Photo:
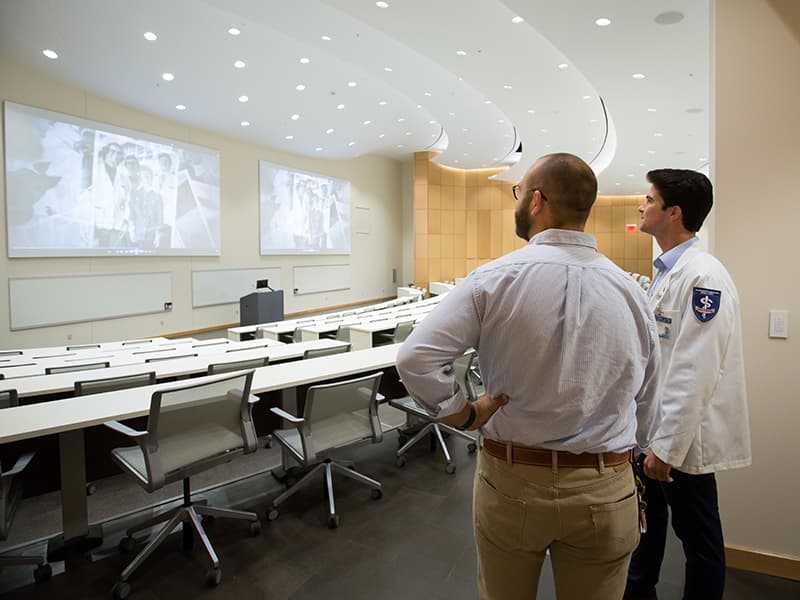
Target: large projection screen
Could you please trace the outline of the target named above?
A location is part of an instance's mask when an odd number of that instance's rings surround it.
[[[350,230],[350,182],[316,174],[299,171],[261,161],[259,165],[260,195],[260,255],[293,254],[341,255],[349,254],[351,249]]]
[[[13,257],[98,256],[216,256],[220,254],[220,160],[218,151],[5,101],[5,158],[8,255]]]

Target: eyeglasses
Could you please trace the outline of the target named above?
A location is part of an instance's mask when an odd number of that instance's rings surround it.
[[[512,193],[515,199],[515,200],[519,200],[519,193],[522,187],[518,184],[512,186]],[[542,191],[538,190],[541,196],[544,201],[548,201],[546,197]],[[537,191],[538,188],[534,188],[529,191]]]

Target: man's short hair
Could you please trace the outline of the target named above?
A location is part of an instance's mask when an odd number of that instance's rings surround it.
[[[597,179],[591,167],[579,157],[566,153],[555,153],[541,157],[534,181],[529,182],[531,186],[540,190],[551,203],[555,214],[563,224],[574,223],[585,223],[597,196]]]
[[[656,189],[663,199],[664,207],[677,206],[681,208],[683,226],[690,232],[698,232],[713,205],[713,187],[709,179],[703,174],[694,170],[682,169],[666,169],[650,170],[647,174],[647,179]]]

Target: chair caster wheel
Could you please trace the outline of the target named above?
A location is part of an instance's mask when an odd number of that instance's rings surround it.
[[[206,573],[206,583],[208,587],[216,587],[221,583],[222,579],[222,573],[221,568],[217,567],[213,568]]]
[[[473,442],[469,442],[467,447],[470,454],[476,452],[477,448],[477,444]]]
[[[87,496],[91,496],[95,494],[97,489],[95,484],[91,483],[87,484],[86,485],[86,494]]]
[[[408,437],[404,434],[399,434],[398,437],[398,447],[401,447],[407,443],[408,439]]]
[[[454,474],[456,471],[456,464],[451,462],[452,463],[447,463],[445,470],[447,474]]]
[[[277,519],[279,515],[279,511],[274,508],[268,511],[267,510],[266,516],[268,521],[273,521]]]
[[[249,523],[249,533],[251,537],[257,537],[261,532],[261,521],[257,520]]]
[[[382,490],[380,489],[372,489],[371,492],[371,498],[374,500],[378,500],[382,498]]]
[[[47,581],[51,578],[52,574],[52,568],[50,564],[45,564],[37,567],[34,571],[34,578],[36,583],[43,583]]]
[[[126,536],[119,541],[118,547],[121,553],[127,554],[134,553],[136,546],[136,541],[134,537],[130,536]]]
[[[271,435],[267,436],[265,441],[264,446],[267,450],[273,447],[273,440]]]
[[[112,597],[116,600],[122,600],[126,598],[130,595],[130,586],[128,583],[120,581],[113,586],[112,591]]]
[[[335,515],[330,515],[328,518],[328,528],[330,529],[334,529],[338,528],[339,524],[339,516],[334,514]]]
[[[395,463],[397,467],[404,467],[407,462],[407,457],[404,455],[402,455],[397,457]]]

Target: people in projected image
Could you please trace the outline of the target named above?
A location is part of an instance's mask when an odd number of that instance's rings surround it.
[[[143,166],[139,170],[138,176],[133,181],[139,185],[132,189],[130,200],[130,222],[129,235],[133,246],[142,249],[152,249],[162,243],[161,234],[163,223],[163,203],[161,194],[153,188],[153,175],[151,167]]]
[[[119,183],[122,169],[123,155],[122,146],[114,141],[102,147],[98,155],[99,165],[95,168],[92,183],[92,195],[94,203],[95,246],[102,248],[112,247],[113,243],[119,236],[119,232],[116,228],[118,207],[122,201]]]

